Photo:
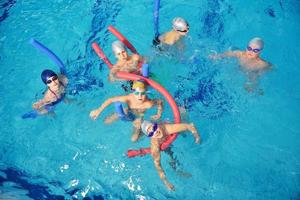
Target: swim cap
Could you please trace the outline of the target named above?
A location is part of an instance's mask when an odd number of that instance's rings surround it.
[[[140,88],[146,90],[146,86],[144,82],[142,80],[138,80],[133,82],[132,89],[135,90],[136,88]]]
[[[115,55],[122,52],[122,51],[126,51],[126,47],[125,46],[121,41],[117,40],[118,41],[114,41],[112,44],[112,49]]]
[[[189,26],[188,24],[183,18],[179,17],[175,17],[172,22],[173,26],[172,27],[176,30],[182,31],[187,30],[187,29]]]
[[[144,120],[141,125],[141,129],[144,134],[147,135],[148,135],[148,132],[147,131],[151,125],[152,125],[154,124],[148,121]]]
[[[57,76],[57,75],[54,71],[48,69],[44,70],[41,74],[41,78],[42,80],[46,85],[46,82],[50,77]]]
[[[263,49],[264,47],[264,42],[261,38],[257,37],[256,37],[252,39],[251,39],[248,44],[249,45],[254,44],[258,47],[256,48]]]

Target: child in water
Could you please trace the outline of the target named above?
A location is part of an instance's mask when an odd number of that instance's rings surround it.
[[[46,114],[48,111],[47,107],[49,106],[53,106],[63,100],[65,95],[66,90],[66,86],[68,83],[68,79],[63,75],[57,75],[54,71],[47,69],[42,72],[41,77],[42,81],[46,84],[48,88],[46,92],[45,93],[44,98],[36,102],[32,105],[33,108],[39,111],[40,114]]]
[[[247,74],[248,80],[245,84],[245,89],[249,92],[251,92],[257,89],[257,79],[262,73],[271,68],[271,63],[268,62],[264,60],[260,57],[260,55],[264,47],[264,42],[261,38],[257,37],[253,38],[249,42],[245,51],[239,50],[231,51],[227,51],[223,53],[219,54],[212,55],[208,56],[212,59],[217,59],[229,57],[233,57],[237,58],[240,66],[243,71]]]
[[[182,38],[186,36],[189,31],[189,25],[187,22],[187,21],[180,17],[177,17],[173,19],[172,24],[172,30],[161,35],[157,37],[153,40],[153,44],[157,46],[157,45],[162,44],[166,44],[164,45],[170,46],[174,45],[179,42]]]
[[[116,41],[112,43],[112,49],[117,59],[117,62],[115,63],[110,71],[109,78],[109,80],[113,82],[114,81],[116,80],[116,76],[115,78],[116,73],[120,71],[138,74],[140,73],[139,70],[139,66],[142,62],[143,60],[141,56],[137,54],[135,54],[129,55],[125,46],[122,42],[118,41]]]

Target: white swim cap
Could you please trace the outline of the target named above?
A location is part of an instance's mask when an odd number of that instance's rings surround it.
[[[252,39],[251,39],[248,44],[248,46],[252,44],[254,44],[258,47],[256,48],[263,49],[264,47],[264,42],[261,38],[257,37],[256,37]]]
[[[173,26],[172,27],[176,30],[183,31],[187,30],[189,26],[188,24],[183,18],[179,17],[175,17],[172,22]]]
[[[122,51],[126,51],[126,47],[125,46],[121,41],[117,40],[118,41],[114,41],[112,44],[112,49],[115,55],[122,52]]]
[[[151,122],[144,120],[141,125],[141,129],[144,134],[147,135],[148,135],[148,132],[147,131],[151,125],[153,125]]]

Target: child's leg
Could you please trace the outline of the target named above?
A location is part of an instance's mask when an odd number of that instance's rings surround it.
[[[193,135],[195,139],[195,142],[198,143],[199,143],[200,139],[200,137],[193,123],[189,124],[185,123],[179,123],[177,124],[165,124],[164,126],[167,132],[167,134],[178,133],[180,133],[184,131],[189,130]]]
[[[104,121],[105,124],[110,124],[118,119],[119,119],[119,115],[116,113],[114,113],[110,115],[105,118]]]
[[[131,137],[131,141],[134,142],[135,142],[140,138],[141,134],[141,127],[142,119],[140,118],[138,118],[134,120],[133,123],[133,129],[134,127],[133,133]]]

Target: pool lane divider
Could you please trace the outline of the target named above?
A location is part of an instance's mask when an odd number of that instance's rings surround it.
[[[180,123],[181,122],[179,109],[175,101],[169,92],[162,86],[158,83],[146,77],[131,73],[123,72],[117,72],[116,75],[118,78],[126,80],[142,80],[162,94],[165,98],[169,104],[172,110],[175,124],[176,123]],[[133,53],[137,53],[136,49],[133,46],[121,33],[112,26],[109,26],[108,30],[113,34],[130,49]],[[92,45],[93,48],[96,53],[108,66],[110,69],[114,66],[112,64],[99,46],[95,41]],[[127,155],[129,158],[137,156],[142,156],[150,153],[152,149],[148,148],[140,148],[142,149],[134,150],[131,149],[127,151]],[[177,138],[177,133],[174,133],[167,137],[167,138],[163,143],[160,148],[162,151],[164,150],[171,145],[173,141]]]

